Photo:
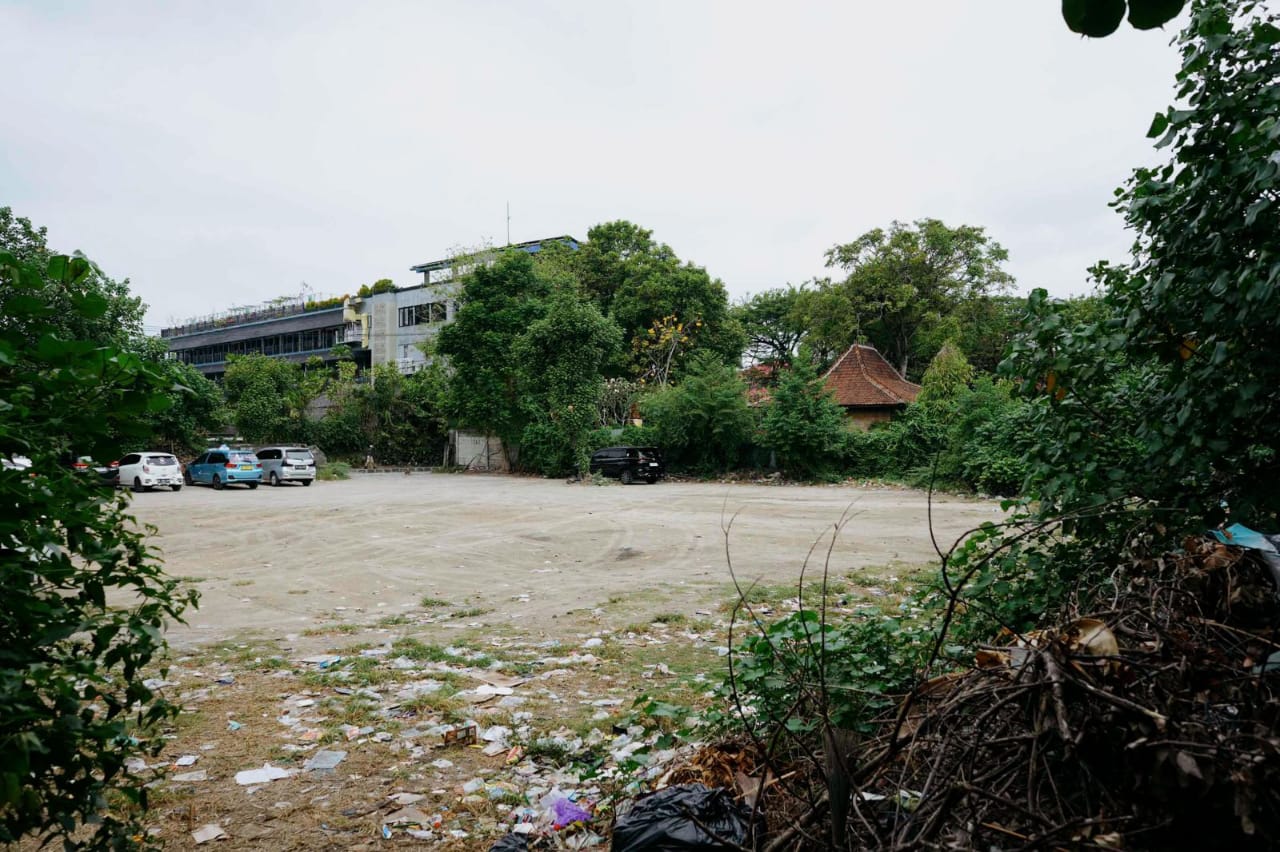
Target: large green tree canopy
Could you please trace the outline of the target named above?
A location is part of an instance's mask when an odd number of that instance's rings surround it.
[[[910,225],[894,221],[887,230],[875,228],[849,243],[835,246],[827,252],[827,266],[842,270],[847,277],[822,288],[825,292],[809,298],[822,301],[821,322],[831,326],[827,334],[847,336],[838,347],[829,339],[824,347],[837,350],[859,338],[869,340],[906,376],[910,369],[918,336],[968,304],[1009,288],[1014,280],[1003,268],[1008,253],[980,227],[963,225],[951,228],[937,219],[922,219]]]

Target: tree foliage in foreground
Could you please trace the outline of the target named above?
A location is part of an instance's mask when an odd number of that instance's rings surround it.
[[[1149,135],[1172,155],[1166,164],[1136,170],[1115,204],[1137,236],[1128,266],[1098,266],[1097,273],[1104,287],[1104,314],[1096,320],[1073,324],[1040,290],[1031,299],[1033,327],[1006,367],[1040,401],[1033,461],[1036,485],[1049,510],[1065,510],[1115,496],[1132,496],[1190,513],[1188,522],[1220,516],[1220,506],[1229,505],[1235,518],[1274,530],[1280,509],[1280,358],[1276,358],[1280,310],[1280,37],[1275,14],[1262,14],[1258,3],[1199,2],[1194,6],[1190,25],[1180,37],[1182,67],[1177,77],[1179,105],[1155,116]]]
[[[24,261],[0,249],[0,457],[28,456],[31,470],[0,469],[0,841],[13,842],[26,834],[62,840],[65,848],[128,848],[137,829],[135,807],[146,803],[146,789],[124,769],[129,756],[159,751],[156,724],[178,711],[143,683],[142,670],[165,649],[161,631],[197,598],[167,576],[126,513],[127,499],[101,490],[60,463],[71,452],[118,458],[123,443],[148,437],[147,417],[168,407],[167,382],[135,354],[74,336],[74,330],[101,323],[112,303],[90,286],[100,273],[84,259],[56,255]]]

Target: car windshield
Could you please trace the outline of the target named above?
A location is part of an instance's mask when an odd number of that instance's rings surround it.
[[[175,457],[166,455],[162,455],[158,456],[147,456],[147,463],[149,464],[161,466],[170,466],[177,465],[177,460]]]
[[[255,455],[251,454],[233,453],[230,456],[230,461],[234,463],[243,464],[254,464],[258,461]]]
[[[286,459],[293,461],[311,461],[313,458],[312,453],[308,450],[298,449],[300,450],[286,450]]]

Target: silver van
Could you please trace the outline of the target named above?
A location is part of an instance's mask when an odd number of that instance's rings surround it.
[[[286,446],[275,446],[258,449],[256,455],[262,467],[264,481],[273,486],[279,486],[286,482],[300,482],[305,486],[310,486],[316,477],[317,470],[315,458],[308,447]]]

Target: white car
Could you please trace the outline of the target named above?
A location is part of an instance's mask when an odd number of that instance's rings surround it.
[[[119,460],[119,484],[130,487],[136,492],[150,489],[156,486],[168,486],[175,492],[180,490],[183,484],[182,468],[175,456],[160,452],[129,453]]]

